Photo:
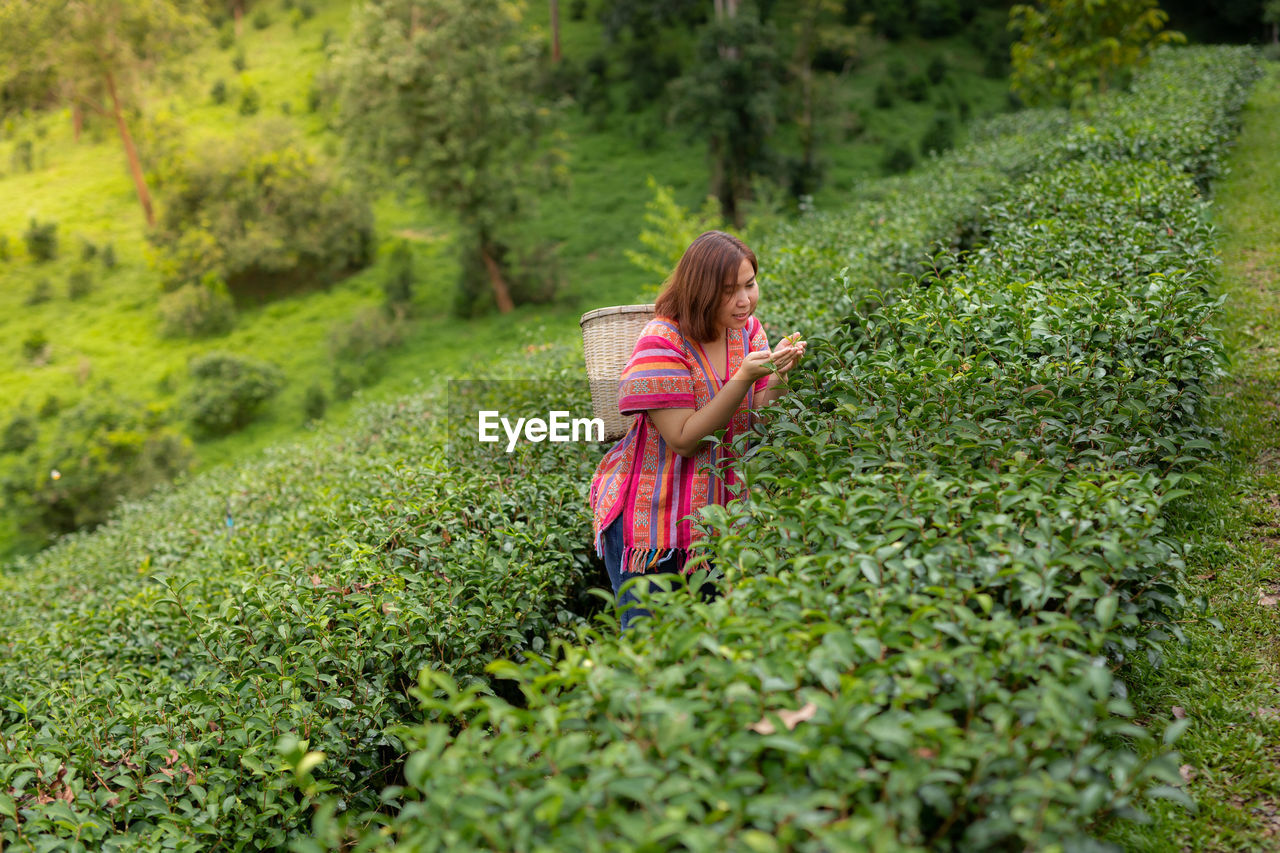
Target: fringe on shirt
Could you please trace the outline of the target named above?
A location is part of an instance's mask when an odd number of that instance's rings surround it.
[[[674,555],[678,557],[677,564],[677,569],[683,572],[688,554],[685,548],[649,549],[633,547],[623,550],[621,571],[629,573],[643,573],[653,568],[660,562]]]

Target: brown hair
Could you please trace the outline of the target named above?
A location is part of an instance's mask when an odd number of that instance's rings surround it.
[[[715,318],[720,306],[724,289],[736,285],[738,272],[743,258],[749,260],[754,271],[758,271],[757,257],[738,237],[721,231],[707,231],[697,237],[684,253],[656,301],[656,313],[676,320],[683,334],[695,341],[710,341],[716,337]]]

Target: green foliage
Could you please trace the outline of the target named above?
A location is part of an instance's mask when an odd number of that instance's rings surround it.
[[[35,443],[38,437],[38,430],[36,422],[30,415],[19,413],[12,418],[0,434],[0,453],[20,453]]]
[[[948,70],[948,65],[946,59],[941,56],[936,56],[931,59],[926,68],[926,76],[930,84],[935,85],[939,84],[946,77]]]
[[[85,238],[81,238],[81,260],[87,263],[91,261],[97,256],[98,248],[93,242]]]
[[[28,139],[21,139],[15,142],[10,157],[11,169],[15,172],[21,171],[30,172],[34,170],[34,150],[32,141]]]
[[[212,352],[194,358],[190,365],[190,386],[183,396],[181,407],[185,417],[199,433],[208,436],[224,435],[242,428],[256,417],[264,403],[275,395],[283,385],[283,376],[274,365],[239,354],[224,352]]]
[[[171,292],[161,295],[158,305],[161,335],[172,338],[177,337],[195,338],[227,334],[235,325],[235,310],[232,298],[225,285],[212,274],[207,274],[203,282],[186,284]]]
[[[91,271],[83,266],[78,266],[72,270],[69,276],[67,286],[67,296],[69,300],[74,301],[81,299],[88,295],[93,287],[93,277]]]
[[[53,287],[51,281],[47,278],[42,277],[35,281],[24,300],[24,304],[28,306],[33,306],[50,301],[53,297]]]
[[[244,50],[242,46],[238,46],[231,60],[232,67],[236,73],[243,73],[247,67],[247,59]]]
[[[4,234],[0,234],[0,262],[4,262],[10,259],[9,237]]]
[[[252,17],[252,22],[254,29],[263,30],[270,26],[271,22],[271,18],[266,9],[260,7]]]
[[[886,174],[901,174],[914,167],[916,160],[915,154],[909,146],[897,143],[887,146],[881,162],[881,167]]]
[[[878,109],[887,109],[893,105],[896,85],[887,79],[881,79],[877,84],[874,91],[874,106]]]
[[[753,175],[774,173],[777,163],[768,141],[782,111],[781,87],[786,67],[779,52],[777,35],[771,26],[760,21],[751,6],[743,6],[736,15],[708,23],[701,31],[691,68],[672,85],[674,119],[691,132],[707,140],[709,155],[714,165],[712,190],[720,204],[722,217],[740,229],[744,223],[740,202],[751,196]]]
[[[113,243],[108,243],[103,246],[100,255],[101,261],[104,268],[109,271],[115,269],[117,262]]]
[[[307,387],[303,400],[304,422],[313,422],[323,418],[328,404],[328,399],[322,387],[316,383]]]
[[[22,340],[22,352],[25,359],[34,362],[42,363],[47,360],[51,344],[47,335],[42,329],[34,329]]]
[[[255,115],[259,111],[261,104],[261,97],[257,88],[250,82],[246,80],[242,80],[238,105],[238,111],[240,115],[245,116]]]
[[[1183,603],[1174,585],[1186,549],[1169,532],[1166,517],[1222,451],[1218,435],[1201,421],[1209,387],[1225,364],[1209,318],[1220,300],[1210,292],[1215,263],[1203,201],[1191,177],[1168,162],[1070,156],[1049,136],[1055,166],[1029,172],[982,215],[986,245],[966,256],[935,256],[932,270],[891,293],[864,291],[841,270],[851,238],[838,221],[811,220],[787,231],[810,238],[772,256],[782,279],[825,268],[826,331],[808,334],[813,357],[778,410],[764,414],[758,436],[741,438],[739,471],[751,499],[704,509],[697,526],[708,534],[697,554],[715,563],[727,594],[710,605],[691,593],[699,578],[645,598],[656,612],[635,637],[618,636],[612,619],[548,650],[490,664],[491,684],[465,684],[446,667],[423,671],[417,691],[425,721],[401,732],[411,753],[389,796],[397,813],[339,817],[330,798],[312,829],[328,850],[375,843],[398,850],[660,847],[676,834],[688,849],[1091,849],[1098,826],[1163,798],[1190,808],[1173,747],[1188,724],[1136,717],[1114,669],[1180,635]],[[1186,79],[1202,57],[1220,66],[1212,85],[1181,94],[1220,102],[1253,73],[1244,52],[1215,51],[1167,67]],[[1175,115],[1163,132],[1181,135]]]
[[[228,92],[226,83],[224,79],[219,78],[212,85],[210,91],[210,98],[212,102],[217,105],[223,105],[226,101]]]
[[[624,253],[627,259],[651,276],[651,281],[644,291],[656,296],[662,285],[674,270],[685,250],[699,234],[709,230],[721,230],[724,226],[716,199],[709,195],[698,212],[686,210],[676,202],[671,188],[658,184],[651,175],[646,182],[655,197],[647,203],[644,220],[647,225],[638,238],[644,250],[625,249]]]
[[[35,217],[31,217],[27,230],[23,234],[23,239],[26,245],[28,255],[36,262],[44,262],[54,259],[57,255],[58,244],[57,235],[57,223],[53,221],[40,223]]]
[[[373,246],[372,212],[363,195],[293,136],[284,124],[266,123],[231,142],[208,142],[185,157],[176,158],[164,182],[164,202],[158,224],[150,239],[156,250],[156,265],[169,289],[200,282],[210,275],[225,282],[234,297],[264,298],[331,282],[370,263]]]
[[[924,74],[918,73],[912,73],[905,81],[902,86],[903,95],[909,100],[916,102],[922,102],[928,98],[929,84],[929,80]]]
[[[2,485],[8,510],[34,532],[44,536],[66,533],[102,523],[120,498],[138,498],[187,469],[191,459],[190,443],[180,434],[165,425],[161,410],[132,401],[104,396],[84,401],[58,415],[57,420],[43,430],[46,438],[29,446]],[[0,754],[5,744],[0,738]]]
[[[329,333],[328,344],[334,375],[335,395],[340,398],[349,397],[354,390],[372,381],[378,374],[389,351],[400,344],[404,335],[404,321],[403,310],[391,314],[377,307],[368,306],[348,320],[338,323]]]
[[[412,302],[415,280],[412,248],[407,240],[401,239],[397,243],[391,254],[387,271],[382,284],[385,304],[393,310],[405,311]]]
[[[351,155],[358,161],[381,165],[404,178],[431,203],[456,215],[465,235],[459,244],[472,256],[462,270],[485,270],[460,282],[460,291],[492,284],[494,302],[503,309],[510,296],[495,251],[505,232],[527,211],[537,190],[550,188],[566,175],[557,151],[546,144],[551,112],[535,95],[541,40],[520,27],[520,5],[494,0],[436,0],[414,4],[399,1],[363,6],[356,15],[349,39],[334,61],[340,86],[341,122]],[[433,25],[413,28],[410,22],[420,17]],[[383,129],[369,134],[369,126]]]
[[[920,35],[926,38],[938,38],[950,35],[961,29],[961,8],[958,0],[917,0],[915,16]]]
[[[813,213],[758,238],[770,322],[809,331],[811,361],[796,374],[793,394],[764,416],[741,467],[752,496],[700,519],[728,595],[710,606],[680,592],[654,597],[659,613],[636,638],[618,638],[610,615],[580,631],[595,585],[583,492],[600,451],[472,458],[442,438],[443,396],[435,389],[360,412],[356,424],[126,506],[95,535],[74,537],[0,575],[0,630],[14,648],[0,659],[0,791],[0,838],[8,846],[157,850],[216,844],[241,849],[660,849],[1089,849],[1100,822],[1134,815],[1154,797],[1181,798],[1175,727],[1134,717],[1112,668],[1178,632],[1178,596],[1168,583],[1184,550],[1164,524],[1192,465],[1215,450],[1199,416],[1221,354],[1210,323],[1212,259],[1203,202],[1181,165],[1204,166],[1226,142],[1227,105],[1247,75],[1240,53],[1197,51],[1155,62],[1160,88],[1138,85],[1096,124],[1066,126],[1062,114],[1028,111],[975,129],[976,142],[923,165],[921,172],[861,187],[846,210]],[[582,374],[574,348],[527,365],[560,389]],[[1143,144],[1122,150],[1112,118]],[[935,240],[971,253],[921,254]],[[1178,164],[1134,163],[1129,151]]]
[[[920,143],[920,150],[922,155],[927,156],[932,153],[940,153],[949,149],[954,145],[956,131],[955,120],[951,112],[937,112],[934,116]]]
[[[1183,34],[1163,29],[1168,17],[1158,6],[1157,0],[1050,0],[1038,6],[1016,5],[1010,11],[1009,27],[1018,37],[1012,48],[1013,72],[1011,82],[1013,90],[1028,104],[1056,101],[1077,101],[1094,92],[1106,92],[1119,75],[1145,60],[1153,48],[1160,44],[1185,42]]]

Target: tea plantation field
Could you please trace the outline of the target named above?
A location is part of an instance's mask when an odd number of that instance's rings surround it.
[[[365,409],[360,422],[125,507],[99,532],[71,537],[0,575],[0,847],[23,850],[710,849],[791,850],[1096,849],[1100,835],[1158,798],[1188,803],[1173,748],[1187,720],[1135,719],[1124,679],[1134,660],[1157,661],[1191,609],[1174,584],[1189,551],[1169,520],[1223,446],[1204,414],[1208,386],[1224,372],[1208,198],[1258,66],[1248,49],[1190,48],[1160,52],[1132,89],[1097,100],[1085,117],[1030,111],[992,123],[969,144],[909,175],[864,187],[841,213],[808,215],[760,240],[764,316],[774,336],[805,329],[812,358],[743,452],[750,499],[706,512],[700,523],[727,595],[709,604],[681,590],[663,596],[660,617],[623,639],[601,598],[584,495],[599,449],[533,444],[500,459],[445,440],[446,387]],[[580,344],[563,339],[515,364],[476,366],[477,377],[553,381],[569,404],[584,408]],[[504,382],[504,404],[545,404],[536,382]]]

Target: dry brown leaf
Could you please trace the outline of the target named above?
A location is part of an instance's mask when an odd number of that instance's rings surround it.
[[[1196,770],[1191,764],[1184,764],[1179,767],[1180,774],[1184,782],[1190,782],[1196,775]]]
[[[1280,719],[1280,708],[1259,708],[1250,712],[1254,718],[1264,720],[1269,720]]]
[[[813,702],[809,702],[800,708],[793,711],[780,711],[776,714],[788,730],[792,730],[800,722],[810,719],[816,714],[817,707]],[[776,732],[776,728],[767,715],[747,728],[763,735],[770,735]]]
[[[1280,603],[1280,595],[1274,594],[1268,594],[1260,593],[1259,604],[1266,607],[1273,607]]]
[[[1182,719],[1186,717],[1185,709],[1181,706],[1172,706],[1172,712],[1173,716],[1177,719]]]

